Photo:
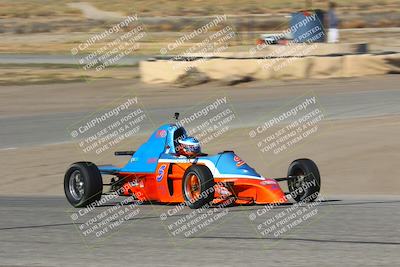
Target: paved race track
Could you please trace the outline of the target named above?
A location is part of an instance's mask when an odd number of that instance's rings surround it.
[[[283,235],[263,237],[256,227],[268,217],[258,216],[253,222],[248,218],[264,206],[244,206],[225,208],[226,215],[208,226],[207,230],[186,238],[182,236],[173,237],[167,226],[193,211],[187,208],[177,215],[172,216],[162,222],[159,215],[166,212],[174,206],[144,204],[138,207],[139,213],[119,226],[115,232],[103,238],[85,238],[77,228],[83,220],[72,221],[71,215],[76,213],[62,197],[52,198],[30,198],[0,197],[0,204],[1,221],[0,226],[0,266],[101,266],[193,266],[361,266],[399,266],[400,233],[398,223],[400,216],[400,198],[374,197],[360,199],[344,197],[328,197],[316,207],[317,213],[312,217]],[[269,212],[269,217],[289,210],[293,205],[276,207]],[[92,217],[111,208],[104,205],[91,212]],[[200,214],[208,213],[207,209]]]

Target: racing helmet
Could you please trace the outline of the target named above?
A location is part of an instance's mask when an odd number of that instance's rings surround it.
[[[176,150],[178,154],[179,154],[191,157],[191,156],[195,156],[201,153],[200,143],[196,138],[192,137],[184,137],[178,140],[178,146]]]

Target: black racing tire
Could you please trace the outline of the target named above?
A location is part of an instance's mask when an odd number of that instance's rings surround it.
[[[99,170],[95,164],[90,162],[77,162],[72,164],[66,172],[64,178],[64,191],[67,199],[71,205],[77,208],[81,207],[85,207],[92,203],[101,199],[102,192],[103,188],[102,177]]]
[[[289,192],[293,199],[297,202],[313,202],[318,198],[321,186],[321,182],[320,175],[318,168],[314,161],[307,159],[297,159],[290,164],[288,170],[288,176],[299,176],[302,178],[293,178],[288,180],[288,186]]]
[[[214,198],[214,185],[215,185],[213,176],[210,170],[206,166],[198,165],[191,165],[185,172],[182,182],[182,191],[183,195],[186,205],[193,209],[197,209],[203,206],[212,202]],[[197,180],[197,182],[194,181]]]

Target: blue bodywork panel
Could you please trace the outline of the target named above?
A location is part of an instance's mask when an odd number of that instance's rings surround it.
[[[176,153],[175,149],[174,140],[175,131],[179,129],[180,135],[186,135],[186,131],[182,128],[179,127],[174,124],[165,124],[158,128],[150,137],[144,144],[142,144],[132,156],[128,163],[124,167],[120,168],[112,165],[99,166],[99,170],[103,173],[108,174],[113,173],[117,171],[122,172],[152,173],[154,173],[158,164],[158,160],[163,153]]]
[[[248,175],[252,176],[261,177],[256,171],[241,159],[232,151],[228,151],[217,155],[220,155],[216,164],[216,167],[221,174],[227,174],[244,175]],[[209,157],[211,159],[216,156],[213,156]]]
[[[112,174],[117,172],[142,173],[155,173],[159,159],[170,160],[190,160],[185,158],[180,158],[176,156],[175,143],[176,139],[186,135],[186,131],[182,128],[174,124],[167,124],[158,128],[142,146],[134,153],[129,161],[122,169],[112,165],[107,165],[99,166],[99,170],[104,174]],[[226,151],[215,155],[205,156],[199,156],[195,159],[191,159],[194,163],[197,161],[204,163],[209,167],[212,173],[216,172],[222,175],[244,175],[257,177],[261,177],[257,172],[237,156],[235,155],[233,151]]]
[[[129,162],[119,171],[124,172],[129,172],[150,173],[154,173],[156,169],[160,155],[165,151],[167,143],[167,137],[168,129],[172,126],[169,124],[160,127],[155,131],[145,143],[141,145],[131,158]]]

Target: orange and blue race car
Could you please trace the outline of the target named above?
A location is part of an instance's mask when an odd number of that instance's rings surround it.
[[[94,205],[102,198],[104,185],[110,186],[109,193],[125,196],[131,196],[143,202],[174,203],[184,203],[191,208],[199,208],[207,204],[220,202],[229,199],[235,204],[263,204],[284,203],[291,200],[308,202],[313,201],[318,197],[321,183],[319,171],[315,163],[308,159],[297,159],[289,165],[287,176],[280,178],[266,178],[259,174],[244,161],[232,151],[224,151],[214,155],[209,155],[201,152],[199,140],[187,136],[186,130],[175,123],[163,125],[156,130],[145,143],[140,146],[137,151],[121,151],[115,152],[115,156],[130,156],[129,160],[125,166],[104,165],[98,166],[90,162],[77,162],[72,164],[66,172],[64,179],[64,191],[69,202],[75,207],[85,207],[89,205]],[[289,192],[285,193],[278,183],[286,181]],[[111,183],[103,184],[103,176],[111,176]],[[176,120],[180,114],[175,113]]]

